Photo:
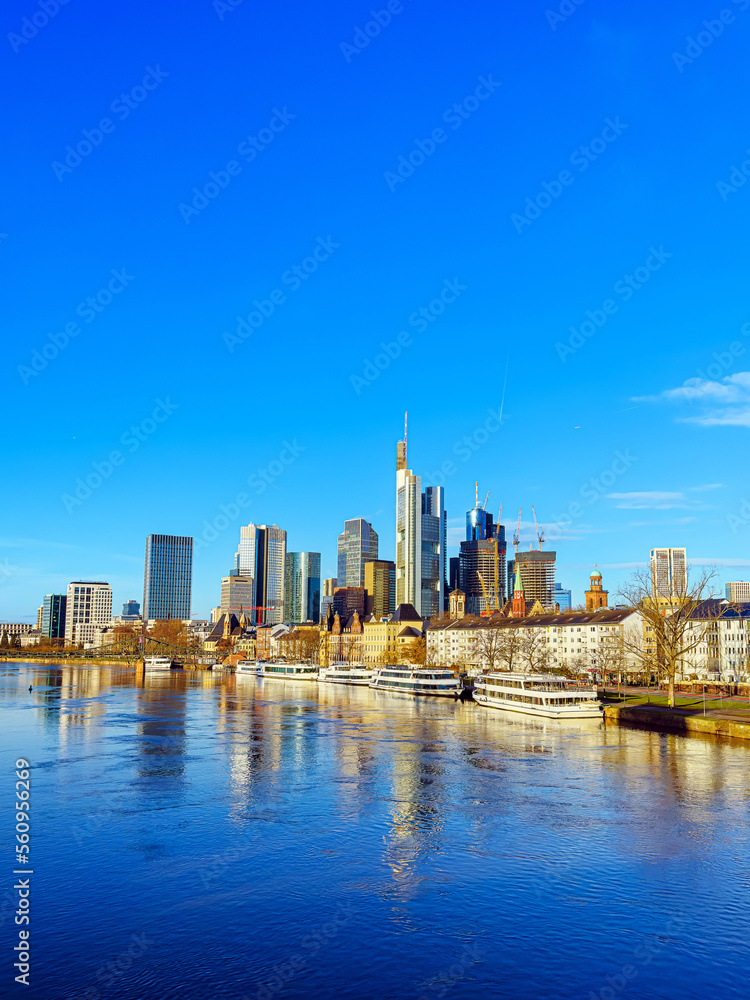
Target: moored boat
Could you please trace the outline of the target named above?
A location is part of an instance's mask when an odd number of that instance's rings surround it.
[[[261,665],[259,676],[265,679],[276,679],[302,681],[317,681],[319,667],[314,664],[296,663],[266,662]]]
[[[574,719],[602,717],[603,708],[595,688],[558,675],[531,674],[494,671],[475,678],[473,698],[481,706],[548,718]]]
[[[144,666],[147,671],[167,670],[171,670],[173,666],[173,662],[170,657],[158,656],[144,657]]]
[[[331,683],[358,686],[369,686],[375,672],[374,668],[369,668],[362,664],[347,665],[343,664],[335,664],[328,667],[321,668],[318,675],[318,681],[322,683]]]
[[[416,667],[409,665],[397,665],[377,668],[369,687],[378,690],[384,690],[416,696],[431,696],[459,698],[463,690],[461,679],[451,670],[437,667]]]
[[[237,662],[235,669],[235,674],[248,674],[254,676],[258,676],[263,666],[253,659],[244,659]]]

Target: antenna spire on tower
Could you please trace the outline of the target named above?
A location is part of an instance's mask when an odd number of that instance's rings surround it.
[[[404,457],[408,465],[407,454],[407,429],[408,411],[405,411],[404,437]]]

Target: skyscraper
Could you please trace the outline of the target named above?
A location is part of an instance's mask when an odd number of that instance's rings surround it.
[[[318,623],[320,615],[320,602],[321,580],[320,576],[321,554],[316,552],[295,552],[286,554],[285,587],[285,608],[286,620],[293,623],[302,623],[308,621]]]
[[[140,615],[140,603],[133,599],[131,599],[123,603],[122,608],[122,616],[136,616]]]
[[[653,598],[669,600],[685,596],[687,588],[687,571],[686,548],[656,548],[651,550],[650,559],[652,594]]]
[[[190,620],[191,610],[193,537],[150,534],[146,541],[144,578],[143,621],[173,619]]]
[[[554,609],[554,587],[556,568],[556,551],[546,551],[532,549],[528,551],[519,551],[515,560],[508,563],[508,580],[516,578],[516,569],[520,568],[521,579],[525,596],[528,601],[538,600],[545,609]]]
[[[404,440],[397,443],[396,520],[396,606],[410,603],[423,618],[441,613],[445,606],[446,568],[445,557],[447,521],[442,487],[427,487],[423,494],[421,476],[415,475],[407,466],[406,424]]]
[[[337,578],[324,578],[322,582],[320,604],[320,618],[325,620],[328,616],[328,608],[332,606],[333,602],[334,593],[337,586]]]
[[[506,558],[507,554],[504,525],[494,523],[493,517],[476,499],[474,508],[466,512],[466,540],[461,542],[459,556],[459,587],[465,593],[466,614],[477,615],[484,611],[502,608],[506,598]]]
[[[240,543],[235,558],[235,570],[238,575],[252,579],[253,607],[267,609],[251,611],[252,620],[259,624],[275,624],[283,622],[285,617],[284,595],[286,566],[286,531],[274,526],[251,524],[241,527]]]
[[[743,603],[750,602],[750,582],[744,581],[736,581],[725,584],[725,595],[727,600],[733,603]]]
[[[395,563],[391,561],[378,560],[365,562],[365,576],[366,604],[365,609],[366,613],[380,619],[395,611]]]
[[[360,518],[345,521],[344,532],[338,536],[338,552],[337,585],[341,587],[364,587],[364,565],[367,560],[378,560],[378,536],[370,523]]]
[[[67,595],[59,594],[49,594],[44,597],[42,608],[42,618],[41,631],[43,636],[51,638],[61,638],[65,636],[66,617]]]
[[[226,577],[222,578],[221,585],[220,609],[222,614],[232,614],[239,616],[241,612],[245,612],[249,619],[253,613],[250,609],[255,603],[252,577],[241,576],[235,572]]]
[[[65,643],[82,644],[92,644],[96,628],[108,625],[111,621],[112,593],[109,583],[97,581],[74,581],[67,586],[65,629]]]

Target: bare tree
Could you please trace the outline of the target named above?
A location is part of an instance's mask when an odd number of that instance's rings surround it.
[[[505,659],[506,638],[505,633],[512,630],[503,627],[498,623],[486,620],[480,620],[481,624],[476,628],[476,636],[473,643],[473,652],[481,667],[490,671],[495,670]]]
[[[675,708],[675,675],[691,652],[706,641],[710,630],[724,609],[720,603],[714,606],[703,603],[713,600],[712,585],[716,574],[712,571],[693,572],[686,566],[682,577],[672,582],[673,592],[668,596],[659,595],[649,568],[638,571],[620,593],[624,602],[643,616],[646,632],[645,636],[623,638],[624,651],[633,656],[649,671],[655,668],[658,676],[668,682],[668,707]]]
[[[551,659],[551,651],[546,635],[542,634],[541,630],[536,628],[518,630],[523,632],[521,649],[522,656],[526,661],[528,667],[531,672],[543,672],[549,668]]]

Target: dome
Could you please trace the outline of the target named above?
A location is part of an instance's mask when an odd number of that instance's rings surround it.
[[[596,578],[601,579],[602,577],[601,573],[596,569],[596,565],[595,564],[595,568],[591,575],[591,579],[592,579]]]

